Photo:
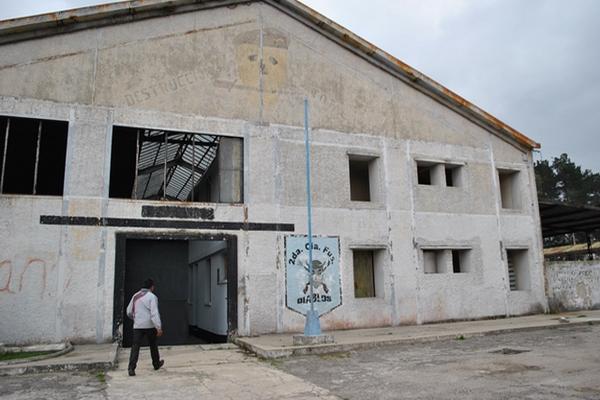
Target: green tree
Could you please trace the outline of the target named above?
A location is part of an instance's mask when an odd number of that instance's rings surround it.
[[[600,173],[595,173],[588,169],[584,169],[570,160],[569,156],[565,152],[558,157],[555,157],[551,163],[547,160],[540,160],[535,163],[535,171],[538,196],[540,200],[556,201],[576,205],[600,206]]]
[[[559,191],[557,185],[557,181],[556,174],[553,169],[548,160],[541,160],[536,162],[535,167],[535,173],[538,198],[541,200],[554,201],[558,201],[559,197]]]

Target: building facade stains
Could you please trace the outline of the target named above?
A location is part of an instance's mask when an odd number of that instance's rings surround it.
[[[306,233],[302,99],[308,98],[311,106],[314,234],[339,237],[342,305],[322,318],[323,329],[341,329],[525,314],[547,309],[544,291],[540,230],[531,151],[536,144],[477,109],[468,115],[439,87],[435,95],[404,80],[377,61],[375,49],[370,60],[361,41],[344,41],[314,22],[315,15],[302,13],[297,2],[284,1],[285,7],[265,2],[199,8],[116,24],[86,22],[82,29],[21,40],[2,40],[0,56],[0,113],[2,173],[9,187],[28,188],[0,192],[0,342],[11,343],[68,340],[83,342],[107,342],[122,335],[122,301],[145,272],[140,260],[150,260],[168,310],[179,332],[173,343],[185,342],[189,331],[209,338],[302,330],[303,317],[285,308],[285,236]],[[6,23],[0,23],[0,36],[8,36]]]

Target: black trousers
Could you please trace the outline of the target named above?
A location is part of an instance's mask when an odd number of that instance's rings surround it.
[[[155,369],[159,367],[160,360],[157,342],[157,333],[156,329],[153,328],[149,329],[133,329],[133,341],[130,354],[128,370],[135,370],[136,368],[139,355],[140,343],[145,335],[148,339],[152,361],[152,363]]]

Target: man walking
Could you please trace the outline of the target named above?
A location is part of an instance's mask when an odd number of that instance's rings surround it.
[[[133,343],[131,349],[128,370],[129,376],[135,376],[135,371],[139,355],[140,342],[145,335],[148,339],[153,366],[156,371],[164,365],[164,360],[160,360],[157,342],[157,337],[162,336],[163,332],[161,326],[161,322],[158,307],[158,302],[157,298],[154,294],[155,287],[153,279],[146,279],[141,290],[134,295],[128,305],[126,312],[128,317],[134,320],[133,333]]]

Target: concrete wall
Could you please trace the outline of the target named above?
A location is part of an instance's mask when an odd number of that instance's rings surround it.
[[[293,223],[296,233],[306,233],[302,99],[310,99],[312,133],[314,233],[340,236],[343,305],[323,318],[324,329],[377,326],[528,313],[545,309],[540,232],[531,153],[495,136],[334,43],[317,32],[263,3],[183,14],[4,45],[0,52],[0,114],[70,121],[64,197],[0,195],[1,247],[0,252],[0,340],[8,343],[66,339],[104,342],[112,337],[116,232],[172,233],[165,229],[60,226],[40,225],[40,215],[140,218],[142,206],[161,202],[108,199],[112,126],[119,125],[208,133],[243,139],[243,160],[243,204],[197,203],[215,208],[215,221]],[[238,333],[242,335],[302,330],[303,318],[285,308],[284,233],[231,231],[238,236]],[[353,298],[352,248],[376,248],[384,288],[383,296],[371,299]],[[473,264],[469,274],[424,275],[421,249],[430,248],[471,247]],[[416,160],[462,165],[462,183],[459,187],[417,185]],[[509,291],[505,252],[512,247],[528,249],[531,283],[529,291]],[[350,201],[349,156],[370,158],[371,202]],[[502,210],[497,169],[519,170],[520,208]],[[240,166],[230,165],[232,180]]]
[[[220,241],[191,241],[189,245],[190,279],[190,324],[209,332],[219,335],[227,335],[227,285],[222,281],[227,279],[225,275],[226,267],[226,258],[224,252],[227,246],[226,242]],[[207,285],[211,286],[207,292]],[[210,267],[210,273],[206,270]],[[221,282],[217,281],[220,276]]]
[[[596,309],[600,308],[600,261],[595,260],[593,261],[571,261],[547,262],[545,266],[546,288],[550,310],[554,312],[558,312],[568,310],[575,310]]]

